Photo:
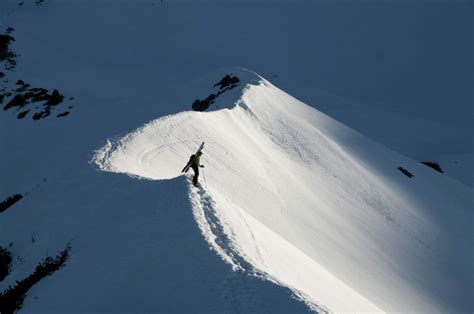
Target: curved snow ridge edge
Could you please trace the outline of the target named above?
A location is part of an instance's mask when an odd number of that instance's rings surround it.
[[[263,77],[252,71],[241,67],[225,67],[212,74],[208,74],[204,80],[212,80],[208,77],[214,77],[214,79],[223,73],[235,72],[241,80],[239,91],[233,99],[227,100],[231,105],[224,106],[219,109],[212,110],[208,110],[204,112],[188,110],[174,113],[156,118],[126,134],[120,134],[106,140],[106,144],[94,151],[93,156],[90,161],[90,163],[97,166],[101,171],[121,173],[128,175],[134,178],[159,180],[168,179],[172,179],[181,175],[178,171],[173,175],[165,177],[150,177],[146,175],[138,173],[132,167],[126,170],[117,166],[118,161],[122,161],[121,157],[127,155],[127,146],[142,135],[159,125],[168,121],[176,120],[183,124],[192,115],[203,115],[235,109],[239,107],[243,109],[253,116],[256,117],[251,108],[243,101],[243,97],[248,90],[253,86],[258,86],[262,84],[269,83]],[[195,144],[190,144],[183,141],[181,144],[192,152]],[[151,152],[148,151],[142,151],[139,158]],[[177,126],[180,124],[172,121],[171,125]],[[133,162],[133,160],[129,160],[129,164]],[[174,143],[167,143],[168,146]],[[156,147],[153,149],[158,149],[161,147]],[[149,144],[153,146],[154,142]],[[142,160],[134,160],[140,162]]]
[[[193,215],[201,231],[201,233],[210,246],[226,263],[230,264],[234,271],[244,271],[250,267],[243,258],[241,258],[239,254],[236,254],[234,247],[229,239],[219,218],[218,218],[214,207],[215,205],[208,193],[202,187],[193,187],[190,183],[188,193],[193,209]]]
[[[188,193],[193,209],[193,215],[203,236],[208,243],[211,249],[214,250],[221,259],[232,267],[233,271],[239,271],[271,282],[280,286],[288,288],[293,293],[292,297],[304,303],[309,309],[318,313],[330,313],[332,312],[321,304],[317,303],[304,293],[296,288],[286,284],[264,270],[256,267],[250,258],[239,247],[238,243],[232,233],[219,217],[215,202],[203,187],[193,187],[190,183]],[[243,224],[247,226],[249,233],[253,233],[247,223]]]

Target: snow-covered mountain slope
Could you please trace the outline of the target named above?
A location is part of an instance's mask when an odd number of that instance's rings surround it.
[[[29,291],[21,313],[88,313],[92,312],[111,313],[134,313],[138,312],[161,313],[238,313],[305,312],[305,305],[292,299],[289,291],[241,272],[235,272],[220,260],[216,254],[208,249],[195,222],[187,193],[187,184],[183,178],[169,182],[147,181],[135,181],[131,184],[130,179],[122,176],[99,173],[90,167],[73,170],[71,176],[65,175],[46,182],[27,196],[16,206],[3,213],[0,221],[1,241],[10,241],[14,243],[11,249],[15,258],[11,274],[0,285],[1,291],[30,274],[41,258],[62,248],[66,242],[71,241],[72,249],[71,256],[64,268],[36,285]]]
[[[1,0],[0,5],[0,32],[13,26],[14,47],[20,55],[16,73],[11,74],[12,79],[18,75],[32,84],[55,87],[74,96],[76,100],[85,102],[126,99],[138,110],[143,110],[142,102],[153,103],[168,113],[180,111],[179,104],[169,104],[163,97],[165,87],[179,84],[224,66],[235,65],[251,69],[262,75],[290,94],[358,131],[416,160],[439,162],[445,173],[473,186],[474,122],[472,107],[472,59],[471,30],[474,7],[470,1],[395,2],[338,1],[334,2],[294,0],[282,1],[231,1],[157,0],[77,1],[45,0],[39,7],[36,0],[12,0]]]
[[[234,106],[209,112],[184,112],[160,118],[121,138],[110,142],[96,153],[95,161],[104,170],[125,173],[154,180],[171,179],[179,176],[183,163],[202,140],[206,143],[202,160],[206,166],[201,183],[212,201],[211,211],[218,218],[231,245],[222,247],[207,237],[225,259],[231,262],[234,250],[266,276],[290,288],[308,302],[331,311],[443,312],[469,312],[472,308],[473,274],[471,270],[473,257],[472,230],[472,189],[421,164],[372,141],[290,96],[266,80],[246,71],[236,73],[246,85]],[[413,174],[413,178],[406,177],[397,167],[403,167]],[[199,192],[193,188],[191,195],[199,198]],[[199,207],[200,201],[195,201],[194,206]]]
[[[47,119],[31,120],[39,104],[29,104],[27,117],[18,119],[21,109],[0,110],[0,202],[19,192],[24,198],[0,214],[0,246],[8,248],[13,258],[10,274],[0,284],[0,292],[30,274],[45,255],[52,256],[71,241],[72,251],[64,268],[33,286],[28,292],[21,313],[117,312],[282,313],[333,310],[415,308],[473,310],[466,297],[472,289],[472,243],[472,213],[459,213],[472,208],[472,190],[413,161],[439,161],[446,175],[472,186],[472,71],[471,18],[474,7],[470,1],[386,2],[265,1],[125,0],[108,1],[0,0],[0,35],[9,32],[17,66],[10,68],[0,59],[0,95],[22,88],[14,83],[22,79],[33,88],[57,89],[66,97]],[[185,177],[175,177],[204,134],[207,142],[203,162],[207,165],[203,189],[188,189]],[[240,75],[244,84],[219,96],[211,113],[188,112],[194,100],[219,90],[212,86],[229,72]],[[376,144],[289,97],[288,93],[374,140],[414,159],[410,160]],[[159,180],[144,180],[99,170],[90,162],[96,150],[105,145],[99,162],[106,168]],[[195,132],[185,135],[163,130],[172,138],[185,137],[184,146],[155,136],[166,123],[175,130]],[[214,71],[232,64],[253,70],[271,80],[272,84],[251,73],[230,68]],[[393,167],[402,166],[416,175],[410,180]],[[141,135],[123,136],[148,123]],[[291,297],[292,293],[307,301],[309,307]],[[13,98],[5,95],[2,109]],[[64,108],[71,114],[57,118]],[[242,92],[246,82],[253,86]]]

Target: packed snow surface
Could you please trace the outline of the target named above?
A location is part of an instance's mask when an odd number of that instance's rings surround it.
[[[101,169],[154,180],[172,179],[180,176],[180,169],[203,140],[205,144],[201,161],[205,165],[200,178],[201,188],[192,190],[191,196],[195,210],[203,206],[199,196],[205,189],[208,210],[222,226],[218,231],[199,219],[202,232],[221,257],[236,268],[240,266],[234,255],[239,256],[265,277],[288,287],[314,309],[342,312],[354,311],[421,312],[469,312],[473,307],[472,189],[419,163],[374,142],[292,97],[257,75],[243,70],[237,75],[243,79],[242,94],[224,108],[207,112],[182,112],[157,119],[121,138],[110,141],[93,157]],[[398,170],[401,165],[415,175],[410,179]],[[226,238],[225,245],[215,238]]]

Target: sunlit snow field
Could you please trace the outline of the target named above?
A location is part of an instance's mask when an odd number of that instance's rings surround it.
[[[14,110],[0,112],[0,201],[13,194],[22,192],[24,199],[0,214],[0,246],[10,248],[14,258],[10,275],[0,283],[0,292],[29,274],[44,256],[54,254],[70,242],[73,250],[65,268],[37,283],[28,293],[20,313],[81,312],[271,313],[380,311],[391,312],[473,312],[473,200],[472,25],[473,5],[468,1],[345,2],[303,1],[73,1],[47,0],[43,2],[2,0],[0,4],[0,33],[13,26],[11,49],[17,53],[17,65],[0,80],[1,88],[12,89],[18,79],[66,94],[74,108],[68,117],[44,120],[18,119]],[[207,112],[193,112],[190,104],[218,90],[212,86],[230,72],[242,80],[238,87],[220,96]],[[205,141],[200,189],[192,187],[180,171],[200,142]],[[419,161],[439,162],[445,173],[440,174]],[[415,175],[410,179],[397,169],[401,165]]]

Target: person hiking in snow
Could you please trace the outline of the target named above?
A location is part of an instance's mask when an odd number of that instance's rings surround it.
[[[191,165],[191,167],[193,170],[194,172],[193,183],[196,187],[198,185],[199,169],[200,167],[204,168],[204,165],[201,165],[200,162],[200,157],[202,156],[202,152],[200,150],[195,156],[194,154],[190,156],[190,163],[194,158],[194,160]]]

